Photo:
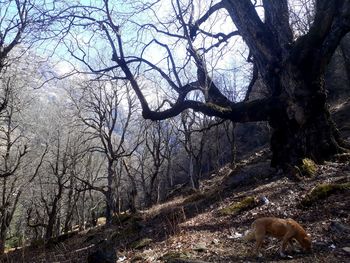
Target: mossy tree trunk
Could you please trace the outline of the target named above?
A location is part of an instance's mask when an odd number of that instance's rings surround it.
[[[300,163],[301,159],[308,157],[318,162],[328,159],[332,155],[343,151],[342,142],[339,138],[335,125],[331,119],[326,99],[326,92],[324,84],[324,77],[325,69],[331,57],[343,36],[349,31],[349,19],[341,16],[343,7],[349,9],[349,1],[342,1],[331,3],[327,1],[316,1],[316,13],[314,22],[310,29],[309,33],[294,41],[288,18],[288,6],[287,1],[263,1],[265,10],[265,19],[264,24],[258,17],[256,12],[252,10],[252,4],[247,1],[225,1],[226,8],[242,35],[250,49],[256,66],[276,105],[266,111],[267,119],[272,128],[271,149],[273,153],[272,166],[279,166],[286,168],[291,165]],[[244,16],[250,17],[245,20]]]
[[[299,164],[303,158],[307,157],[319,162],[329,159],[333,155],[344,151],[345,150],[342,146],[342,142],[339,138],[338,132],[331,118],[326,100],[326,93],[323,84],[323,75],[316,76],[315,84],[311,83],[306,79],[301,78],[304,72],[287,72],[282,74],[281,83],[282,91],[279,96],[282,103],[280,108],[271,112],[269,116],[269,123],[272,128],[271,144],[271,149],[273,153],[272,162],[272,166],[281,166],[286,169],[286,165]],[[293,87],[293,83],[296,78],[293,76],[298,76],[298,81]],[[291,90],[295,91],[290,95]]]

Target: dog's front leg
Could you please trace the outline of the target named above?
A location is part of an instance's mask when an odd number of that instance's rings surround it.
[[[289,257],[287,258],[292,258],[291,256],[287,256],[285,253],[286,248],[287,244],[291,244],[289,245],[293,244],[291,243],[292,239],[291,238],[292,236],[287,233],[284,237],[283,237],[281,246],[279,252],[280,256],[284,258]]]
[[[295,245],[295,240],[293,239],[292,238],[289,242],[289,246],[291,250],[292,251],[296,253],[300,253],[301,252],[300,249],[298,249]]]

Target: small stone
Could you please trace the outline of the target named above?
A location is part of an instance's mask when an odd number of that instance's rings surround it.
[[[131,244],[132,248],[136,249],[140,249],[145,247],[149,245],[149,244],[153,242],[153,240],[149,238],[144,238],[142,239],[141,239],[137,241],[135,241],[132,245]]]
[[[205,243],[198,243],[197,246],[196,245],[193,249],[194,251],[203,252],[207,251],[207,248]]]
[[[329,248],[334,249],[337,247],[333,244],[332,243],[329,247]]]
[[[266,196],[262,196],[260,199],[260,201],[264,204],[268,205],[270,202]]]
[[[117,262],[124,262],[127,258],[124,256],[122,256],[118,258]]]
[[[347,253],[350,254],[350,247],[343,247],[342,250]]]
[[[215,245],[219,244],[219,240],[217,239],[213,239],[212,244],[216,244]]]
[[[332,221],[330,225],[330,228],[335,231],[338,232],[345,233],[343,232],[347,233],[350,233],[350,228],[349,226],[336,221]]]

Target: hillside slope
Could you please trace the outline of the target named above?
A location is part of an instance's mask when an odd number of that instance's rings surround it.
[[[87,256],[102,247],[97,254],[97,258],[102,257],[115,249],[117,262],[199,262],[253,262],[257,260],[252,253],[253,243],[246,243],[240,237],[247,230],[254,219],[263,216],[291,217],[300,222],[312,236],[314,250],[312,254],[293,254],[294,260],[281,260],[277,254],[278,244],[277,240],[270,240],[264,250],[266,260],[273,262],[348,262],[350,255],[345,251],[350,245],[350,188],[337,191],[326,198],[318,200],[308,207],[300,207],[300,202],[307,193],[316,186],[323,183],[335,183],[342,184],[350,182],[350,162],[330,162],[319,166],[316,177],[297,182],[282,177],[269,167],[269,151],[262,151],[250,159],[241,163],[233,170],[226,166],[201,185],[203,190],[187,197],[180,197],[161,205],[156,206],[135,216],[123,215],[110,226],[103,226],[79,233],[61,242],[54,242],[48,247],[28,247],[8,254],[1,262],[87,262]],[[247,197],[254,197],[255,201],[244,210],[236,212],[230,208]],[[265,197],[265,202],[261,201]]]

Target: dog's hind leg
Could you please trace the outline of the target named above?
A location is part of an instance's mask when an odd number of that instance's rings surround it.
[[[266,231],[263,229],[256,228],[255,231],[256,248],[255,249],[256,254],[258,257],[262,257],[262,253],[261,255],[260,250],[261,246],[262,246]]]

